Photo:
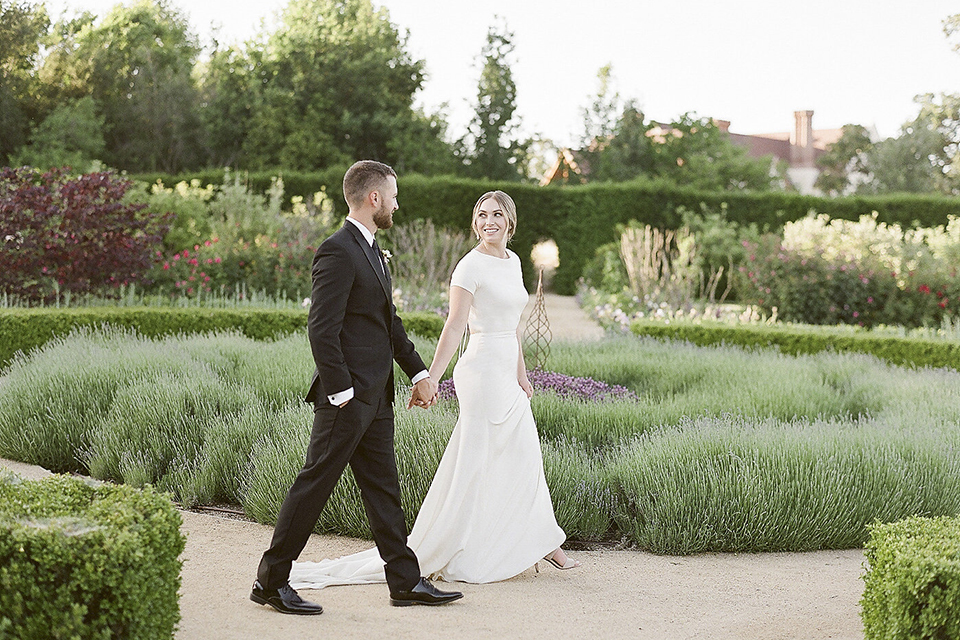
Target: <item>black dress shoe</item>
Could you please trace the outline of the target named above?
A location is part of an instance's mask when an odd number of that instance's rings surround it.
[[[317,615],[322,613],[323,609],[319,604],[303,600],[293,588],[288,583],[278,589],[264,589],[259,581],[254,581],[250,599],[258,604],[271,606],[278,611],[285,614],[302,615]]]
[[[412,590],[404,591],[392,592],[390,596],[391,605],[396,606],[409,606],[418,604],[432,606],[445,604],[459,599],[463,597],[462,592],[447,592],[437,589],[430,581],[425,578],[421,578],[419,582]]]

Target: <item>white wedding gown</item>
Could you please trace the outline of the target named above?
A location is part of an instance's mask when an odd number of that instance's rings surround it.
[[[508,579],[524,571],[565,542],[565,534],[557,524],[544,474],[540,444],[529,400],[517,382],[518,352],[517,327],[529,296],[523,287],[519,258],[511,251],[505,260],[472,250],[456,265],[450,285],[464,288],[475,296],[469,313],[470,341],[453,372],[460,415],[407,542],[417,555],[423,575],[448,581],[484,583]],[[333,560],[294,563],[289,582],[293,588],[320,588],[333,585],[385,582],[383,562],[375,548]]]

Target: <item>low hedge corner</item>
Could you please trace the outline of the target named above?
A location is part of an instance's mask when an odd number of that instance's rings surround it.
[[[866,640],[884,640],[924,638],[936,639],[960,638],[960,544],[960,518],[939,517],[935,518],[914,517],[892,523],[876,523],[870,527],[870,537],[864,549],[870,566],[864,576],[865,588],[861,603]]]
[[[184,547],[180,516],[169,499],[155,490],[90,482],[67,476],[55,476],[39,481],[25,481],[10,473],[0,476],[0,585],[0,636],[14,638],[64,638],[91,639],[124,638],[143,640],[172,638],[179,619],[180,555]]]

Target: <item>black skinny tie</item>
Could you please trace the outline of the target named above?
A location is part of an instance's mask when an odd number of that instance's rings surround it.
[[[384,261],[383,254],[375,238],[372,247],[375,253],[381,267],[381,270],[386,277],[386,267]]]

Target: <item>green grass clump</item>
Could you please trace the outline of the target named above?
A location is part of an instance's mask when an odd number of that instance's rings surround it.
[[[908,425],[915,413],[929,413],[942,423],[960,423],[960,388],[956,372],[931,369],[903,370],[869,355],[824,353],[790,356],[771,350],[753,350],[730,346],[700,347],[687,343],[629,336],[592,343],[558,343],[553,345],[549,368],[570,375],[586,376],[625,386],[639,396],[638,404],[606,403],[581,406],[546,396],[533,399],[540,432],[552,437],[564,434],[594,446],[611,445],[659,426],[675,426],[690,418],[732,415],[756,419],[775,418],[782,421],[829,419],[851,421],[866,416],[883,417],[890,423]]]

